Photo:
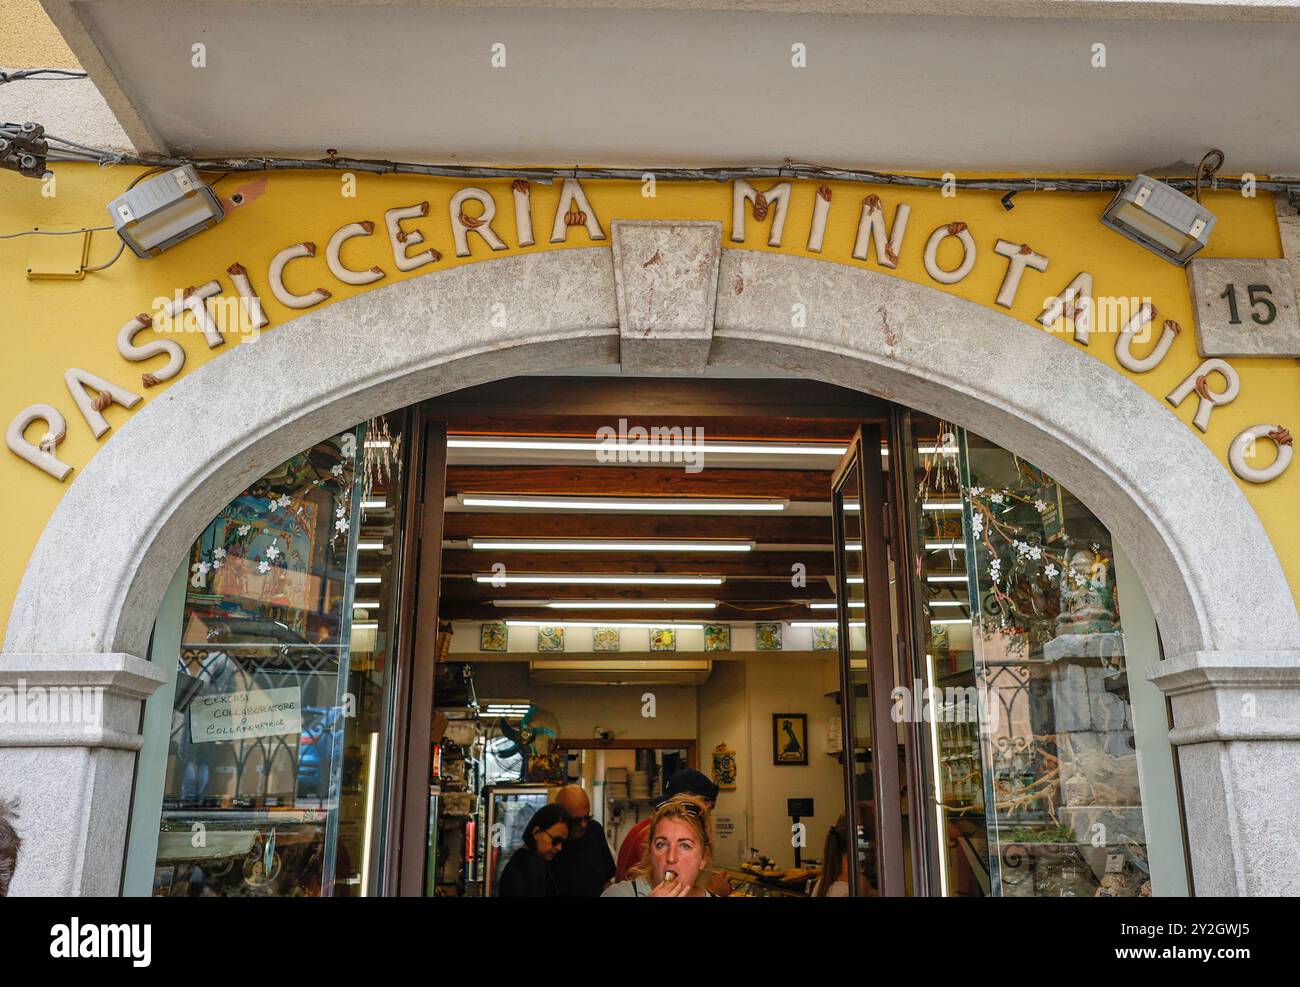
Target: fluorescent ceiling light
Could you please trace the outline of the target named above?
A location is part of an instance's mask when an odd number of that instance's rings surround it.
[[[373,499],[371,500],[363,500],[361,505],[364,510],[380,510],[386,508],[386,499]]]
[[[968,601],[952,600],[933,600],[928,603],[928,607],[944,607],[948,608],[957,607],[964,607],[969,605]]]
[[[719,442],[627,440],[611,439],[560,439],[493,437],[448,437],[447,448],[499,450],[573,452],[638,452],[666,454],[690,452],[736,455],[818,455],[841,457],[847,450],[847,446],[820,444],[764,443],[725,443]]]
[[[916,447],[916,452],[923,454],[934,454],[938,453],[947,454],[956,454],[958,450],[957,446],[920,446]],[[882,447],[881,452],[882,456],[889,456],[889,449],[886,447]]]
[[[678,541],[573,539],[568,540],[471,538],[468,545],[475,550],[568,551],[722,552],[750,552],[754,546],[754,542],[720,541]]]
[[[354,579],[355,584],[360,585],[370,585],[382,583],[382,576],[356,576]]]
[[[381,541],[359,541],[357,544],[357,551],[378,551],[384,549],[384,543]]]
[[[971,618],[949,618],[935,619],[933,618],[929,620],[929,624],[969,624]]]
[[[963,583],[967,582],[967,577],[963,575],[940,575],[936,576],[927,576],[927,582],[936,583]]]
[[[711,665],[710,659],[666,659],[656,657],[644,660],[614,659],[579,660],[535,660],[530,662],[530,670],[561,671],[639,672],[685,671],[707,671]]]
[[[498,585],[535,584],[584,585],[687,585],[712,586],[721,585],[726,579],[721,576],[614,575],[502,575],[478,573],[473,576],[476,583]]]
[[[359,608],[368,608],[366,609],[378,608],[380,604],[378,600],[354,600],[353,606]]]
[[[681,498],[653,498],[649,499],[494,496],[462,493],[457,495],[457,501],[463,507],[485,507],[526,508],[544,510],[567,510],[636,512],[699,511],[739,513],[744,512],[780,512],[787,509],[788,500],[716,500]]]
[[[351,625],[353,630],[370,630],[377,629],[378,625],[378,621],[364,621],[360,622],[355,622]]]
[[[611,621],[607,622],[594,621],[582,621],[508,620],[504,622],[509,626],[550,627],[560,626],[565,627],[592,628],[613,627],[623,629],[655,629],[702,630],[704,625],[700,623],[687,623],[665,622],[656,623]]]
[[[814,602],[808,604],[809,608],[814,609],[836,609],[837,605],[835,602]],[[866,601],[848,601],[847,606],[851,608],[864,608],[866,605]]]
[[[960,511],[963,505],[962,501],[934,501],[932,502],[923,502],[922,509],[932,511]]]
[[[497,607],[522,608],[538,608],[581,610],[622,609],[688,610],[714,609],[718,605],[712,601],[642,601],[638,600],[620,601],[588,601],[576,600],[554,601],[526,600],[493,600],[493,605]]]
[[[830,628],[838,626],[837,622],[829,621],[791,621],[789,626],[804,628]],[[849,627],[865,627],[865,622],[850,622]]]
[[[965,550],[964,542],[952,541],[944,541],[940,542],[926,542],[924,547],[928,550],[945,550],[949,549],[960,550]]]

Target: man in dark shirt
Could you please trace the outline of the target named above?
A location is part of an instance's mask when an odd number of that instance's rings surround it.
[[[564,852],[558,855],[550,866],[560,897],[598,897],[615,874],[615,862],[602,826],[591,815],[590,801],[585,791],[578,785],[569,785],[560,790],[555,801],[567,809],[572,818],[569,838],[564,847]]]

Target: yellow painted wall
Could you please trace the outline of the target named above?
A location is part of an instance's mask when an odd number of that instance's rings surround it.
[[[77,69],[80,64],[42,8],[38,0],[0,0],[0,66],[7,68],[31,68],[40,67]]]
[[[248,269],[274,329],[301,313],[276,303],[267,284],[266,266],[278,249],[306,239],[319,244],[318,256],[290,264],[288,286],[301,292],[320,285],[333,293],[329,305],[364,290],[336,282],[325,267],[324,246],[334,229],[366,218],[377,224],[375,236],[351,241],[344,255],[354,269],[378,265],[389,273],[379,285],[505,254],[593,245],[583,228],[571,229],[567,244],[547,243],[560,188],[533,185],[534,248],[517,248],[509,183],[358,175],[355,198],[344,197],[337,173],[271,173],[262,195],[233,210],[223,223],[152,260],[138,261],[128,252],[110,269],[73,282],[32,282],[25,277],[33,236],[0,240],[0,294],[4,299],[4,359],[0,367],[0,418],[4,423],[33,402],[53,403],[68,419],[68,436],[57,451],[62,460],[80,468],[112,437],[94,440],[62,383],[64,370],[77,366],[156,399],[169,385],[141,391],[140,374],[165,362],[128,363],[116,353],[115,334],[134,314],[156,309],[155,298],[216,278],[233,295],[226,268],[237,260]],[[805,251],[816,184],[797,183],[781,252],[881,270],[877,261],[855,262],[850,256],[864,194],[879,192],[891,222],[897,202],[912,204],[909,226],[896,276],[948,291],[1003,312],[993,304],[1008,262],[991,251],[997,238],[1026,243],[1051,259],[1047,273],[1027,271],[1011,315],[1035,327],[1045,297],[1059,293],[1081,269],[1093,273],[1097,295],[1150,296],[1163,318],[1175,318],[1185,329],[1160,367],[1145,375],[1124,374],[1161,399],[1199,364],[1185,273],[1103,227],[1097,220],[1108,195],[1021,194],[1013,211],[1004,211],[997,194],[968,192],[946,199],[937,192],[831,184],[833,198],[823,254]],[[0,172],[0,234],[51,224],[97,226],[109,222],[105,206],[141,170],[59,164],[54,196],[45,197],[41,182]],[[0,539],[0,624],[6,621],[26,561],[68,482],[60,484],[12,454],[0,455],[0,490],[4,490],[6,538]],[[1300,394],[1297,361],[1288,359],[1233,359],[1243,386],[1236,402],[1214,411],[1205,442],[1225,466],[1229,441],[1244,427],[1269,421],[1300,429]],[[656,197],[644,197],[639,183],[583,183],[607,234],[612,218],[722,219],[725,238],[730,235],[731,185],[659,183]],[[1280,257],[1280,243],[1270,195],[1249,199],[1226,192],[1205,195],[1218,220],[1206,256]],[[1292,519],[1300,496],[1299,465],[1271,484],[1241,485],[1270,532],[1293,588],[1300,588],[1300,527]],[[494,255],[480,238],[471,234],[472,258],[455,258],[447,202],[466,183],[492,189],[499,207],[495,228],[511,249]],[[980,251],[973,273],[951,289],[934,283],[923,269],[922,251],[931,229],[957,219],[968,223]],[[386,208],[428,200],[430,217],[413,223],[444,258],[407,276],[396,271],[382,227]],[[180,336],[188,357],[182,377],[242,342],[209,350],[200,334]],[[252,194],[265,176],[234,174],[221,179],[216,189],[226,198],[242,189]],[[91,264],[108,260],[119,246],[111,230],[93,234]],[[1094,331],[1088,353],[1115,368],[1113,335]],[[745,248],[766,251],[769,225],[750,217]],[[120,425],[131,413],[115,405],[106,412],[110,424]],[[950,240],[940,258],[946,268],[955,266],[957,246]],[[1189,428],[1196,400],[1190,399],[1175,413]],[[1160,436],[1151,436],[1152,455],[1161,456]],[[45,429],[38,422],[27,435],[36,442]],[[1049,378],[1057,369],[1047,365],[1036,371]],[[1079,346],[1066,334],[1060,345]]]

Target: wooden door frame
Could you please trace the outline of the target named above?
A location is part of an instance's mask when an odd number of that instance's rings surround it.
[[[898,681],[910,689],[915,682],[926,680],[919,657],[924,654],[928,638],[922,636],[928,626],[916,601],[918,586],[914,576],[913,562],[920,548],[911,508],[914,486],[915,436],[905,418],[911,410],[897,406],[889,424],[892,459],[888,489],[892,503],[888,515],[894,526],[890,542],[895,568],[895,589],[898,618]],[[932,896],[941,893],[933,853],[945,853],[945,835],[932,824],[931,785],[938,785],[938,779],[929,779],[929,737],[923,723],[910,716],[903,724],[910,812],[908,818],[912,866],[912,895]]]
[[[438,602],[441,584],[442,533],[447,453],[445,424],[416,409],[411,429],[400,569],[400,607],[393,673],[393,735],[387,779],[390,801],[386,820],[383,894],[415,897],[424,896],[429,817],[433,688],[437,657]]]
[[[837,598],[838,650],[840,661],[842,742],[847,826],[851,845],[849,856],[850,895],[858,894],[857,836],[859,820],[855,775],[855,715],[851,668],[851,636],[848,579],[852,569],[848,566],[843,502],[847,494],[857,499],[862,540],[860,556],[870,656],[887,656],[888,661],[871,660],[868,667],[872,726],[872,784],[875,807],[877,882],[881,896],[904,896],[905,889],[896,730],[891,714],[893,682],[893,634],[889,603],[888,559],[886,541],[893,526],[885,513],[883,470],[881,466],[881,426],[864,422],[857,431],[848,450],[831,476],[831,494]],[[877,537],[866,537],[874,523],[881,524]],[[856,467],[857,484],[849,484],[849,473]]]

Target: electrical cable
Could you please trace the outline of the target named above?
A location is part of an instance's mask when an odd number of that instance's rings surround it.
[[[88,161],[102,165],[119,164],[163,169],[190,165],[199,171],[228,173],[291,170],[351,171],[373,174],[404,174],[437,177],[492,179],[527,179],[547,186],[565,178],[645,182],[647,175],[662,181],[698,181],[723,182],[739,179],[802,179],[923,188],[1013,192],[1113,193],[1126,188],[1132,179],[1088,179],[1062,177],[1000,178],[937,178],[862,169],[847,169],[789,161],[780,166],[695,168],[509,167],[428,164],[382,159],[358,159],[330,155],[320,159],[255,156],[231,158],[193,158],[104,151],[47,134],[52,145],[49,161]],[[1217,190],[1240,190],[1247,187],[1266,192],[1300,192],[1300,179],[1266,180],[1214,179],[1211,186]],[[1177,190],[1194,193],[1205,172],[1189,178],[1163,177],[1159,180]],[[1206,158],[1223,154],[1213,150]]]
[[[1225,157],[1223,151],[1216,149],[1212,149],[1203,156],[1198,164],[1195,180],[1194,197],[1197,203],[1201,203],[1201,186],[1204,178],[1213,179],[1219,169],[1224,163]],[[1216,162],[1212,166],[1206,163],[1212,158],[1217,158]]]
[[[88,232],[105,231],[113,229],[115,227],[107,226],[83,228],[70,230],[58,231],[34,230],[22,231],[14,233],[0,235],[0,239],[5,239],[16,238],[31,235],[70,235]]]
[[[31,79],[38,81],[74,81],[87,78],[88,74],[84,71],[53,68],[33,68],[6,72],[0,71],[0,85],[10,82]]]
[[[100,265],[91,267],[87,267],[83,269],[85,273],[89,273],[101,271],[113,265],[122,255],[126,247],[126,243],[122,242],[117,253],[113,257],[110,261]]]

